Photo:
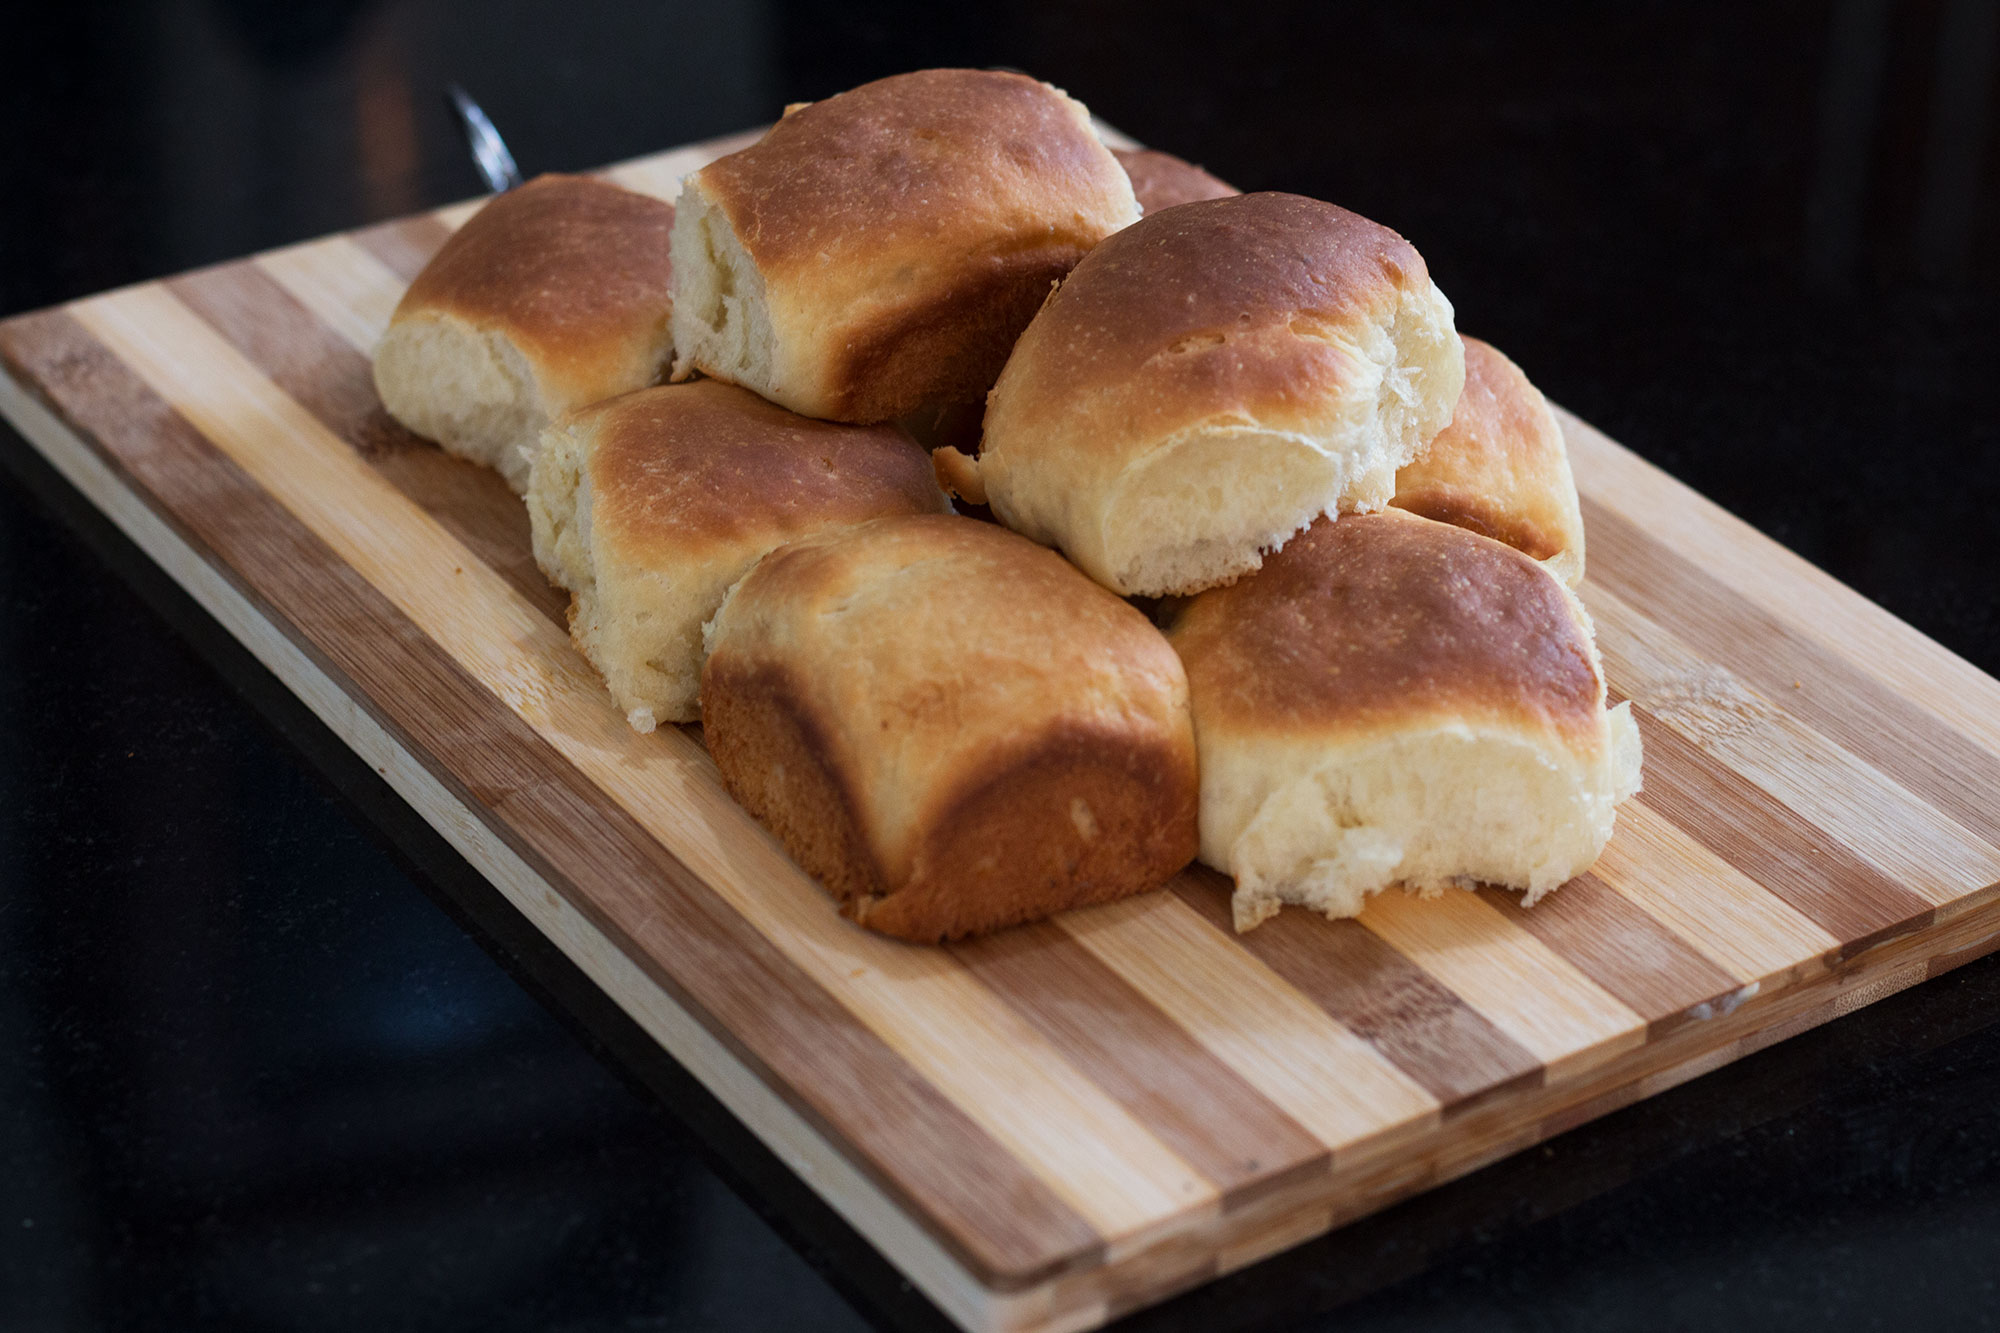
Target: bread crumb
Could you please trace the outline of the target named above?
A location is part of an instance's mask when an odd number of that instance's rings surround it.
[[[1069,811],[1070,818],[1083,841],[1087,843],[1094,840],[1098,832],[1098,827],[1093,814],[1088,805],[1081,797],[1076,797],[1071,800]]]

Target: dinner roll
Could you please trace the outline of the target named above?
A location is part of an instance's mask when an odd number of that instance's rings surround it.
[[[377,391],[390,416],[455,454],[497,469],[517,493],[525,490],[541,428],[570,410],[660,381],[670,361],[672,205],[602,181],[578,176],[545,175],[488,202],[451,237],[411,284],[396,309],[373,362]]]
[[[1393,493],[1394,475],[1450,420],[1464,374],[1451,309],[1414,248],[1394,232],[1338,207],[1291,194],[1258,193],[1182,205],[1141,220],[1086,255],[1022,336],[989,400],[979,458],[939,453],[940,477],[970,501],[984,496],[1000,520],[1038,541],[1058,546],[1096,580],[1127,596],[1189,593],[1239,577],[1321,514],[1381,508]]]
[[[1143,214],[1149,215],[1178,204],[1237,195],[1240,191],[1201,168],[1169,153],[1150,149],[1112,149],[1113,154],[1127,174]]]
[[[1201,760],[1201,860],[1235,877],[1235,927],[1246,931],[1292,902],[1338,917],[1359,914],[1367,895],[1395,883],[1426,892],[1483,882],[1524,890],[1528,904],[1590,867],[1612,833],[1615,807],[1639,788],[1640,739],[1626,703],[1606,711],[1606,689],[1588,617],[1573,595],[1541,565],[1509,547],[1466,530],[1393,510],[1318,522],[1238,584],[1204,593],[1180,607],[1167,633],[1187,668]]]
[[[1023,75],[973,70],[931,70],[887,78],[788,112],[758,144],[712,163],[684,181],[674,230],[676,379],[695,371],[739,384],[806,415],[851,422],[896,419],[925,404],[978,401],[993,383],[1014,341],[1058,279],[1092,246],[1139,215],[1127,177],[1096,135],[1084,107],[1058,90]]]
[[[887,519],[802,540],[767,555],[731,593],[711,624],[702,687],[705,738],[728,788],[840,902],[842,912],[866,927],[919,942],[946,940],[1157,887],[1184,866],[1196,851],[1196,766],[1183,669],[1163,637],[1139,612],[1090,582],[1055,554],[991,524],[946,515]]]
[[[650,732],[659,721],[695,722],[702,653],[701,628],[731,587],[764,553],[799,537],[887,515],[942,512],[946,507],[922,451],[895,426],[846,426],[801,418],[731,385],[704,381],[642,390],[568,415],[547,430],[527,496],[536,559],[554,582],[572,592],[571,638],[598,670],[634,729]]]
[[[1514,363],[1486,342],[1465,337],[1465,384],[1452,421],[1420,456],[1397,474],[1393,506],[1496,538],[1538,560],[1574,589],[1584,574],[1584,533],[1578,498],[1561,429],[1543,396]]]

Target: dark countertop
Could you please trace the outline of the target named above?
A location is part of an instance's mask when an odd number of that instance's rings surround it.
[[[0,60],[0,315],[443,202],[476,189],[437,92],[455,78],[484,102],[527,171],[581,168],[748,125],[871,76],[932,64],[1013,64],[1060,83],[1117,126],[1240,184],[1318,194],[1394,225],[1419,245],[1466,328],[1502,346],[1556,399],[1987,670],[2000,670],[2000,418],[1992,390],[2000,357],[2000,17],[1983,0],[1537,9],[1534,19],[1431,5],[1191,6],[1017,3],[989,16],[966,7],[160,0],[17,16]],[[737,1329],[935,1325],[937,1316],[509,911],[379,780],[4,429],[0,438],[0,1328]],[[1366,1329],[1984,1326],[2000,1323],[2000,959],[1986,959],[1139,1317],[1142,1327]]]

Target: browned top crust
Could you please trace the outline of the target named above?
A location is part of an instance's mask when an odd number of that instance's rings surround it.
[[[559,410],[625,390],[633,381],[629,362],[663,338],[672,307],[670,243],[674,206],[590,177],[548,174],[489,201],[456,232],[409,285],[391,323],[422,315],[443,315],[502,332],[520,346],[542,376],[555,376]]]
[[[571,418],[571,428],[595,432],[595,446],[590,456],[593,522],[625,559],[671,561],[674,556],[717,546],[736,546],[819,529],[831,522],[857,522],[891,513],[937,513],[943,505],[926,453],[895,425],[849,426],[800,417],[735,386],[705,380],[641,390],[586,409]]]
[[[1311,429],[1323,407],[1324,385],[1346,382],[1361,359],[1340,334],[1396,302],[1402,289],[1429,284],[1428,270],[1417,250],[1393,230],[1336,206],[1295,194],[1255,193],[1188,204],[1143,219],[1104,241],[1078,264],[1023,336],[997,387],[987,421],[989,435],[1004,423],[1008,434],[1031,433],[1076,402],[1094,401],[1093,419],[1118,424],[1105,437],[1106,447],[1165,434],[1189,420],[1254,405],[1265,424]]]
[[[1267,559],[1261,570],[1228,587],[1203,592],[1182,606],[1167,633],[1187,668],[1198,724],[1266,734],[1364,734],[1441,718],[1565,731],[1581,740],[1596,734],[1606,693],[1587,627],[1567,590],[1541,566],[1516,550],[1468,531],[1391,509],[1318,522]]]
[[[885,79],[792,111],[755,146],[711,163],[687,183],[728,223],[758,277],[777,352],[767,395],[812,415],[857,422],[900,417],[925,404],[981,401],[1049,290],[1092,246],[1139,215],[1128,180],[1091,126],[1086,109],[1059,91],[1026,76],[973,70],[929,70]],[[686,364],[732,379],[727,367],[703,364],[699,348],[682,348]]]
[[[801,265],[835,273],[858,252],[869,255],[910,245],[945,245],[984,233],[983,251],[996,258],[1030,240],[1041,247],[1067,240],[1087,249],[1104,234],[1101,200],[1128,191],[1114,160],[1068,101],[1053,88],[1023,74],[940,68],[892,76],[790,111],[756,145],[712,162],[700,175],[705,189],[728,213],[738,238],[764,274]],[[1022,204],[1040,205],[1040,236],[1022,236]]]
[[[1465,384],[1452,421],[1422,456],[1398,472],[1393,506],[1481,533],[1544,561],[1568,549],[1581,554],[1583,534],[1563,438],[1543,396],[1508,358],[1480,339],[1464,336]]]
[[[1149,216],[1166,208],[1185,203],[1233,196],[1242,192],[1202,168],[1166,152],[1150,149],[1114,149],[1112,153],[1126,172],[1144,214]]]
[[[1170,647],[1144,616],[1048,550],[997,526],[947,514],[882,520],[785,545],[762,559],[718,614],[704,677],[704,698],[718,675],[776,669],[788,683],[786,704],[807,721],[823,747],[821,760],[865,831],[882,884],[900,886],[922,870],[930,835],[970,793],[1039,755],[1060,737],[1087,737],[1100,753],[1156,755],[1150,763],[1173,778],[1163,796],[1186,821],[1184,857],[1192,854],[1194,755],[1184,672]]]

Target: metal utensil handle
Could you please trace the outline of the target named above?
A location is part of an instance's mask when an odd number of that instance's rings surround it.
[[[491,191],[498,193],[520,186],[522,179],[513,157],[494,125],[480,106],[459,85],[451,84],[446,91],[448,101],[457,116],[476,167]]]

